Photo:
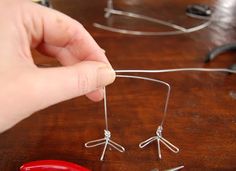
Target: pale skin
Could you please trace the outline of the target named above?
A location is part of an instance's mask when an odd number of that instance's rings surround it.
[[[1,55],[0,60],[0,133],[12,127],[17,123],[33,114],[35,112],[60,102],[80,96],[85,95],[90,99],[94,101],[102,100],[103,97],[102,88],[114,81],[115,77],[115,73],[110,64],[104,52],[80,23],[67,16],[56,11],[36,4],[28,0],[0,0],[0,51]],[[62,65],[62,67],[52,68],[39,68],[34,64],[31,52],[31,49],[35,49],[48,56],[56,58]]]

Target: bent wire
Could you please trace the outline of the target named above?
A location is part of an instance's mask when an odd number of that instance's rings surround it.
[[[90,141],[86,143],[85,142],[85,147],[88,148],[96,147],[99,146],[104,145],[103,151],[101,156],[100,159],[101,161],[104,160],[105,153],[108,146],[110,146],[114,148],[115,149],[120,152],[124,152],[125,150],[125,148],[119,144],[111,140],[111,133],[108,128],[108,124],[107,109],[107,105],[106,92],[106,88],[104,88],[104,109],[105,119],[105,123],[104,138]]]
[[[162,136],[163,126],[167,111],[169,98],[170,94],[170,87],[168,83],[158,80],[145,77],[136,76],[124,75],[117,75],[117,77],[124,78],[133,78],[151,81],[161,83],[167,86],[168,88],[168,92],[166,101],[165,105],[164,114],[161,123],[161,125],[157,128],[156,135],[140,143],[138,147],[143,148],[154,141],[157,141],[158,145],[158,149],[159,157],[160,159],[161,157],[160,143],[162,143],[173,152],[176,153],[180,150],[176,147]],[[104,145],[104,147],[100,160],[103,160],[104,158],[107,147],[109,145],[117,150],[121,152],[125,152],[125,148],[115,142],[111,140],[111,133],[108,128],[107,109],[106,89],[104,87],[104,102],[105,118],[105,122],[106,128],[104,131],[104,138],[91,141],[87,142],[85,145],[86,148],[96,147],[97,146]],[[115,70],[116,73],[146,73],[165,73],[174,72],[191,71],[212,72],[221,72],[236,73],[236,70],[229,69],[225,68],[179,68],[175,69],[171,69],[151,70],[140,70],[142,69],[136,70]]]
[[[176,35],[189,33],[193,32],[198,31],[207,27],[211,24],[212,21],[211,18],[202,24],[191,28],[185,28],[181,26],[165,21],[151,17],[135,13],[118,10],[114,9],[113,6],[113,0],[108,0],[107,3],[107,8],[105,8],[105,17],[108,18],[112,15],[117,15],[129,17],[133,18],[140,19],[154,23],[164,25],[172,28],[176,30],[174,31],[158,32],[142,31],[138,31],[123,29],[110,26],[106,26],[98,23],[94,23],[93,25],[98,28],[109,31],[124,34],[135,35],[140,36],[138,35],[149,36],[159,36]]]
[[[162,143],[170,150],[175,153],[178,153],[179,152],[179,148],[178,148],[171,143],[162,136],[163,127],[161,126],[159,126],[156,131],[156,136],[154,136],[140,143],[139,146],[141,148],[143,148],[155,141],[157,141],[158,147],[158,156],[161,160],[162,159],[161,148],[161,143]]]
[[[162,84],[168,87],[168,89],[166,99],[163,116],[161,122],[161,123],[158,128],[157,136],[151,139],[153,139],[157,140],[158,144],[158,155],[161,159],[161,150],[160,143],[162,143],[173,152],[179,151],[179,149],[172,144],[170,142],[163,138],[162,133],[164,121],[165,121],[167,112],[170,93],[171,88],[169,84],[163,81],[155,79],[145,77],[126,75],[116,75],[117,78],[128,78],[144,80],[150,81]],[[106,90],[104,87],[104,105],[105,121],[106,129],[105,127],[104,133],[105,137],[101,139],[93,140],[86,143],[85,142],[85,147],[88,148],[96,147],[102,145],[104,145],[103,151],[101,156],[100,158],[101,162],[104,158],[107,147],[110,146],[120,152],[124,152],[125,150],[126,149],[122,146],[111,140],[111,133],[108,128],[107,109],[107,105]],[[143,148],[152,142],[154,141],[149,141],[142,146],[139,145],[140,148]]]
[[[178,30],[185,32],[186,30],[187,29],[183,27],[178,25],[174,24],[158,19],[150,17],[143,15],[130,12],[126,12],[124,11],[118,10],[107,8],[105,8],[105,12],[111,15],[111,14],[125,16],[133,18],[140,19],[148,21],[159,24],[167,26],[175,29]]]
[[[229,73],[236,74],[236,70],[232,69],[222,68],[177,68],[175,69],[168,69],[152,70],[139,70],[141,69],[134,70],[136,69],[132,70],[115,70],[116,73],[162,73],[179,72],[184,72],[188,71],[188,72],[192,71],[203,72],[225,72]]]
[[[179,148],[178,148],[171,143],[163,137],[162,133],[163,129],[163,125],[166,118],[168,106],[170,94],[171,88],[169,84],[163,81],[155,79],[144,77],[137,76],[125,75],[115,75],[119,78],[124,78],[139,79],[154,82],[159,83],[166,86],[168,90],[167,93],[166,97],[164,110],[162,119],[160,124],[157,129],[156,134],[156,136],[151,137],[144,141],[139,144],[139,147],[142,148],[146,147],[146,146],[155,141],[157,141],[158,147],[158,156],[161,160],[162,157],[161,152],[161,142],[164,145],[173,152],[176,153],[180,152],[179,151]]]

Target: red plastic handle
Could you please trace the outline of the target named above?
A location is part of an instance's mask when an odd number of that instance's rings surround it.
[[[24,164],[25,165],[21,166],[20,171],[92,171],[88,169],[73,163],[63,161],[55,160],[43,160],[41,161],[36,161]]]

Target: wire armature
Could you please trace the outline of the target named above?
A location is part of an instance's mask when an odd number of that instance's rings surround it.
[[[163,139],[162,133],[163,129],[163,125],[166,118],[168,106],[170,95],[171,88],[169,84],[163,81],[155,79],[145,77],[126,75],[116,75],[117,78],[124,78],[137,79],[155,82],[164,85],[168,88],[165,104],[164,110],[161,122],[157,129],[157,136],[151,138],[152,141],[149,140],[150,138],[141,143],[140,142],[139,148],[143,148],[152,142],[156,140],[158,144],[158,155],[161,159],[161,150],[160,143],[163,143],[168,148],[172,151],[176,153],[180,150],[172,144],[164,138]],[[86,143],[85,142],[85,147],[88,148],[96,147],[102,145],[104,145],[103,151],[101,156],[100,159],[101,161],[104,160],[105,153],[108,146],[110,146],[120,152],[124,152],[125,148],[119,144],[111,140],[111,132],[109,131],[107,115],[107,103],[106,90],[104,87],[104,104],[105,124],[105,128],[104,133],[105,137],[101,139],[93,140]]]
[[[104,159],[105,153],[108,146],[110,146],[114,148],[115,149],[120,152],[124,152],[125,150],[125,148],[119,144],[111,140],[111,132],[109,131],[108,122],[107,106],[106,89],[105,87],[104,89],[104,109],[105,119],[105,123],[104,138],[90,141],[86,143],[85,142],[85,147],[88,148],[96,147],[99,146],[104,145],[103,151],[101,157],[100,156],[100,161],[103,161]]]
[[[158,154],[159,158],[162,158],[161,152],[161,148],[160,144],[162,143],[174,153],[178,153],[179,149],[171,143],[164,138],[163,138],[162,134],[164,121],[165,121],[167,113],[169,98],[171,89],[169,84],[163,81],[158,80],[150,78],[137,76],[125,75],[117,75],[117,77],[123,78],[127,78],[140,79],[160,83],[167,86],[169,88],[168,89],[164,111],[164,112],[161,123],[158,127],[156,131],[156,136],[154,136],[140,143],[138,147],[143,148],[155,141],[157,141],[158,145]],[[104,158],[107,147],[110,146],[121,152],[122,152],[126,151],[124,147],[111,140],[111,133],[108,128],[107,109],[106,89],[104,87],[104,103],[105,123],[104,138],[91,141],[87,142],[85,145],[86,148],[96,147],[97,146],[104,145],[104,147],[100,160],[103,160]],[[178,68],[177,69],[173,69],[151,70],[115,70],[116,73],[163,73],[174,72],[191,71],[212,72],[221,72],[236,73],[236,71],[231,69],[223,68],[211,68],[213,69],[207,68]]]
[[[166,86],[167,88],[167,92],[164,109],[162,119],[159,126],[158,127],[156,131],[156,136],[154,136],[140,143],[139,146],[140,148],[144,148],[145,147],[151,143],[155,141],[157,141],[158,147],[158,155],[160,159],[162,158],[161,151],[161,142],[164,145],[173,152],[176,153],[180,152],[179,151],[179,148],[178,148],[171,143],[163,137],[162,133],[163,129],[163,125],[165,121],[167,114],[168,105],[170,96],[171,88],[169,84],[163,81],[155,79],[144,77],[139,76],[123,75],[116,75],[116,77],[120,78],[124,78],[137,79],[149,81],[157,83],[159,83]]]
[[[105,18],[109,18],[112,15],[117,15],[129,17],[133,18],[140,19],[154,23],[164,25],[172,28],[176,30],[174,31],[158,32],[142,31],[138,31],[123,29],[117,28],[110,26],[106,26],[98,23],[94,23],[94,26],[101,29],[109,31],[118,33],[125,34],[140,36],[159,36],[176,35],[189,33],[193,32],[198,31],[207,27],[211,24],[212,21],[211,18],[202,24],[191,28],[187,28],[165,21],[151,17],[135,13],[118,10],[114,9],[113,2],[113,0],[108,0],[107,3],[107,8],[105,8]]]

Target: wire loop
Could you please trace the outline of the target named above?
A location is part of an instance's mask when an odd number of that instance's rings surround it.
[[[104,130],[104,138],[90,141],[86,143],[85,142],[85,147],[88,148],[96,147],[101,145],[105,144],[103,150],[102,154],[100,158],[101,162],[104,159],[105,153],[108,146],[110,146],[114,148],[115,149],[120,152],[124,152],[125,150],[125,148],[119,144],[115,142],[110,139],[111,137],[111,132],[108,130]]]
[[[162,158],[161,149],[161,148],[160,144],[162,143],[170,150],[175,153],[178,153],[179,152],[179,148],[175,146],[167,140],[162,136],[163,127],[161,126],[160,125],[157,129],[156,134],[156,136],[154,136],[140,143],[139,146],[141,148],[143,148],[155,141],[157,141],[158,145],[158,155],[160,159]]]

